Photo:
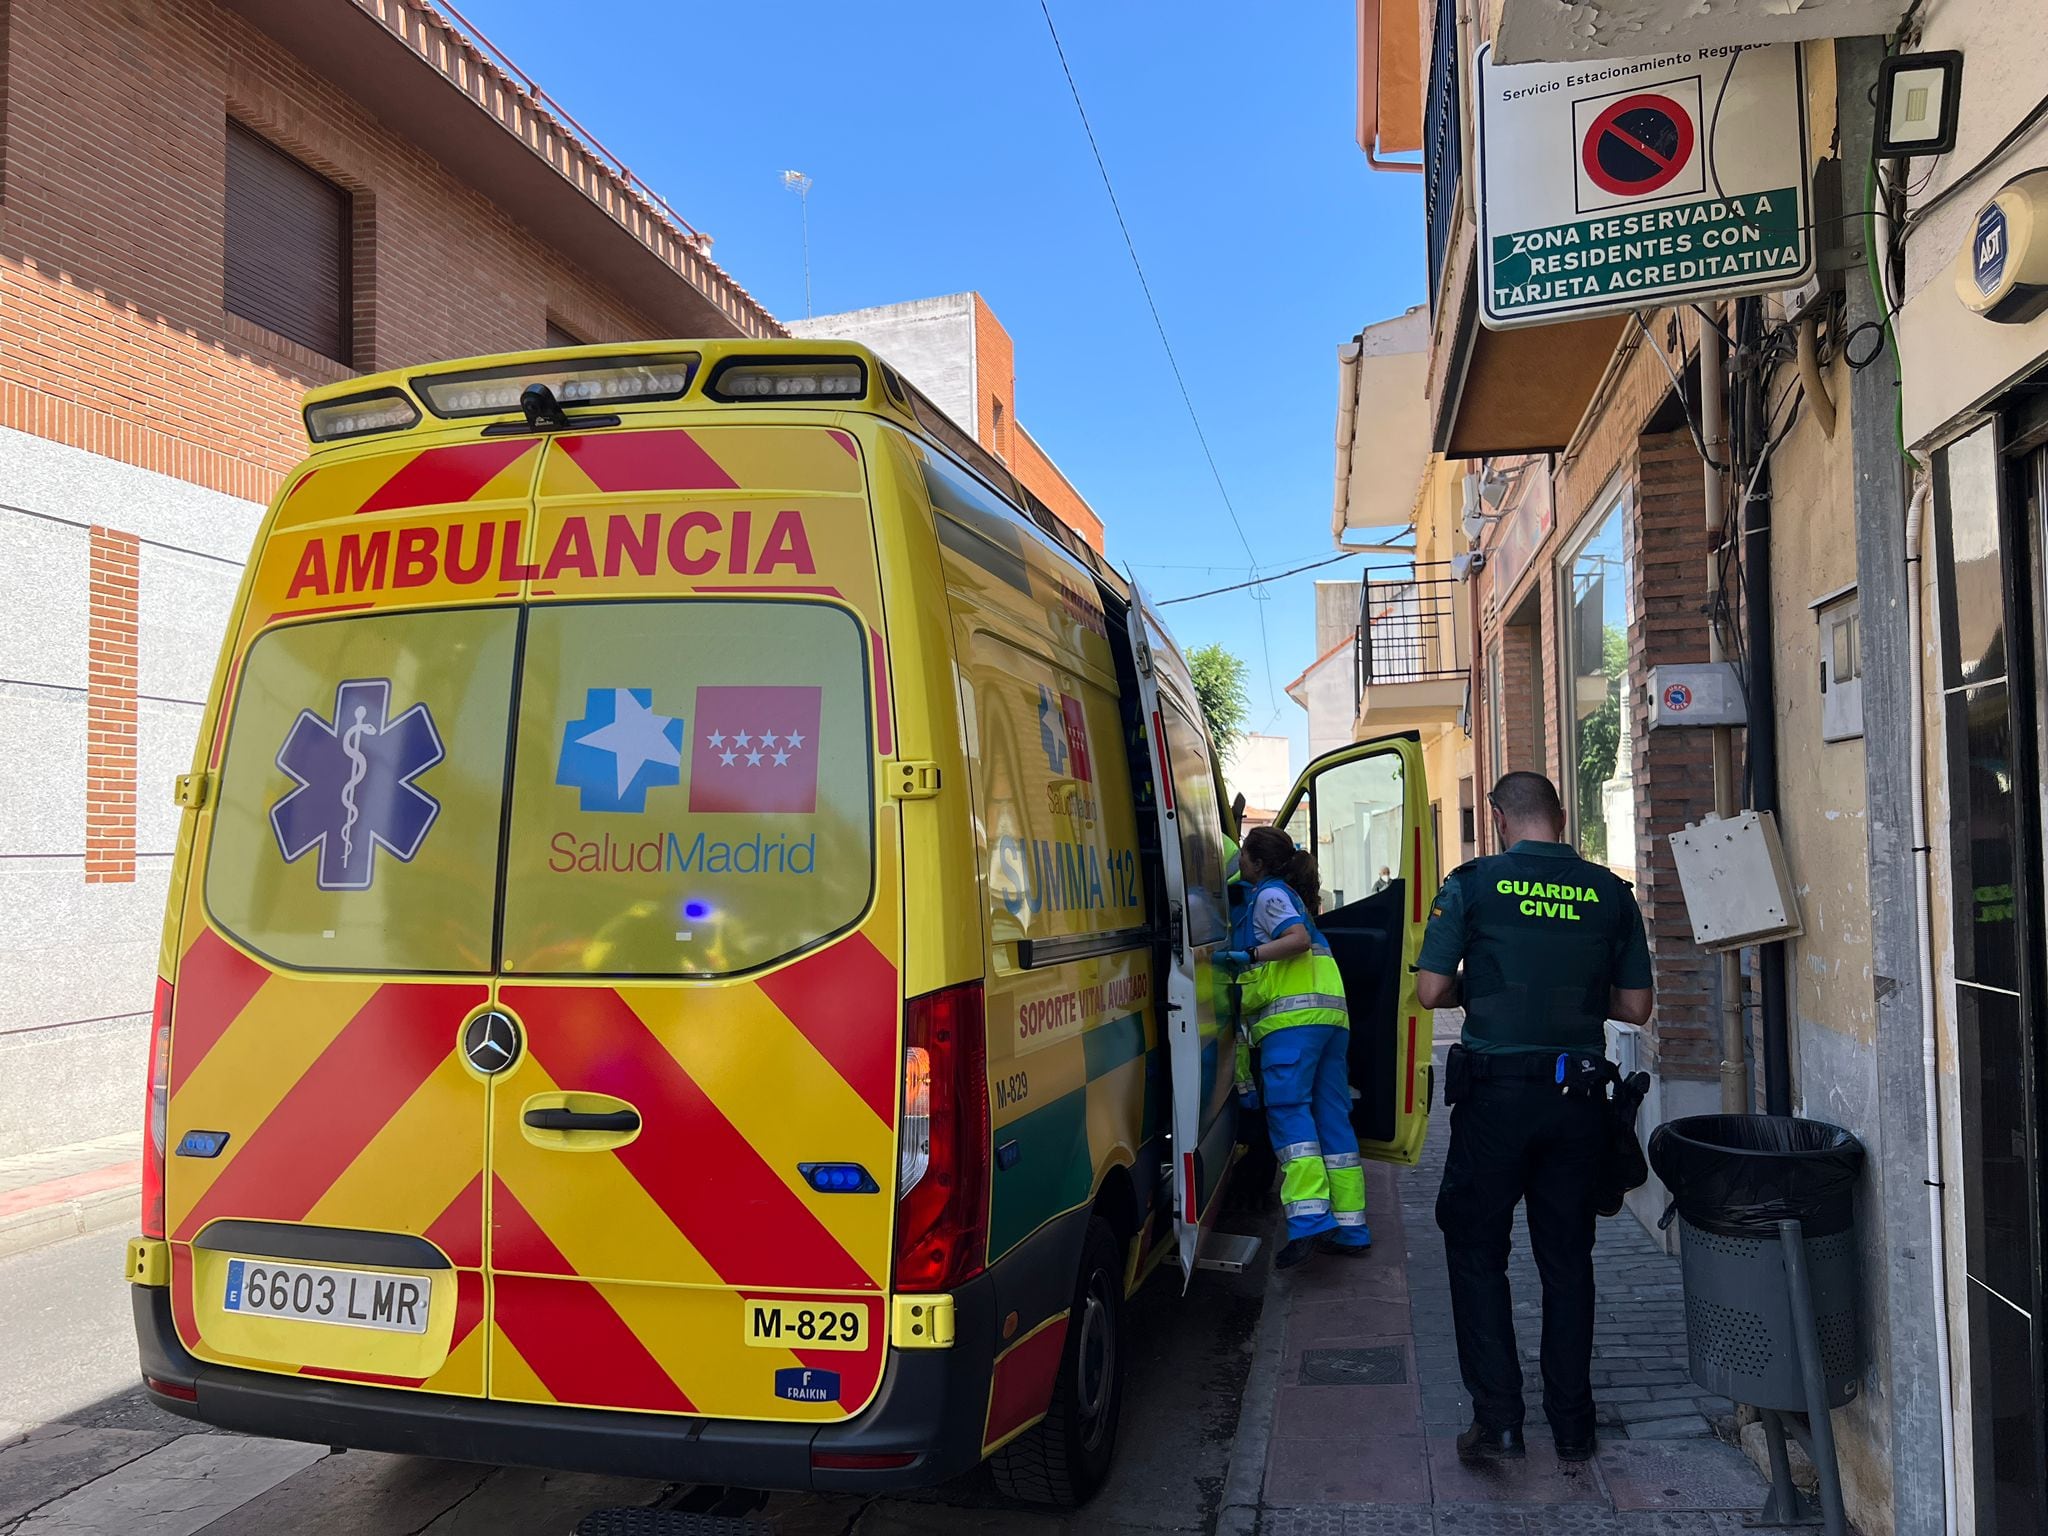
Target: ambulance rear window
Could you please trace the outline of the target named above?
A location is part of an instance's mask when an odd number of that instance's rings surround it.
[[[334,617],[270,630],[254,641],[240,667],[205,871],[205,897],[214,920],[258,953],[286,966],[314,970],[488,973],[491,968],[498,857],[518,613],[509,607]]]
[[[238,673],[203,879],[213,920],[253,950],[286,967],[321,971],[589,976],[721,976],[760,968],[833,938],[860,920],[872,895],[876,819],[865,628],[848,610],[815,601],[690,599],[416,611],[322,619],[272,629],[252,643]]]
[[[523,975],[716,976],[755,969],[819,944],[853,925],[867,908],[872,885],[875,814],[865,633],[853,614],[828,604],[795,600],[700,600],[549,605],[531,610],[524,645],[506,878],[502,970]]]

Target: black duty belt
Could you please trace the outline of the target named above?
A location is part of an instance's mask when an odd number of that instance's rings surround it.
[[[1466,1051],[1473,1081],[1534,1081],[1553,1083],[1558,1082],[1558,1058],[1560,1054],[1576,1057],[1599,1057],[1602,1053],[1595,1051],[1559,1051],[1553,1048],[1488,1053]]]

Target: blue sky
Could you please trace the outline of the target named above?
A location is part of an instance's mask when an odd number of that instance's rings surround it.
[[[777,315],[805,312],[798,206],[780,171],[808,172],[813,303],[818,314],[975,288],[1016,340],[1016,414],[1105,518],[1110,556],[1162,599],[1246,579],[1247,558],[1194,433],[1105,194],[1037,0],[831,5],[808,0],[734,6],[462,0],[463,13],[715,243],[714,257]],[[1050,0],[1053,16],[1221,476],[1263,568],[1282,569],[1329,555],[1337,346],[1365,325],[1424,297],[1419,177],[1370,172],[1354,142],[1354,8],[1340,0],[1277,7]],[[1265,604],[1241,592],[1167,610],[1184,646],[1220,640],[1248,662],[1254,727],[1292,735],[1297,769],[1305,759],[1305,716],[1280,690],[1312,659],[1312,575],[1267,584]]]

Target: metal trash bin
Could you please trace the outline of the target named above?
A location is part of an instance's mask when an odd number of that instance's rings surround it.
[[[1683,1118],[1658,1127],[1649,1140],[1649,1162],[1671,1192],[1680,1224],[1690,1370],[1695,1381],[1719,1395],[1763,1409],[1773,1466],[1773,1495],[1760,1521],[1792,1523],[1804,1515],[1786,1469],[1782,1433],[1799,1437],[1821,1473],[1823,1514],[1830,1533],[1844,1528],[1829,1412],[1854,1400],[1864,1364],[1853,1197],[1865,1150],[1847,1130],[1829,1124],[1786,1116],[1714,1115]],[[1782,1416],[1805,1413],[1805,1430]]]

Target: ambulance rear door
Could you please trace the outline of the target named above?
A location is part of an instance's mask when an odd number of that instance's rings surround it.
[[[1185,1275],[1192,1277],[1205,1229],[1214,1221],[1236,1143],[1235,1056],[1226,979],[1212,961],[1229,939],[1222,812],[1207,733],[1187,662],[1142,593],[1134,585],[1128,620],[1155,794],[1151,813],[1157,816],[1166,901],[1162,917],[1167,954],[1163,993],[1172,1105],[1173,1197],[1177,1250]]]
[[[701,412],[674,424],[559,433],[548,440],[520,562],[525,598],[508,805],[497,1004],[516,1032],[517,1059],[493,1077],[489,1153],[490,1395],[496,1400],[735,1419],[831,1422],[855,1415],[873,1398],[886,1360],[902,1046],[900,835],[882,769],[895,750],[875,539],[860,449],[853,433],[789,418],[714,424]]]
[[[1318,920],[1343,976],[1350,1017],[1350,1066],[1354,1123],[1364,1157],[1409,1165],[1418,1161],[1426,1134],[1431,1094],[1432,1021],[1418,1001],[1414,971],[1431,901],[1439,885],[1434,828],[1420,740],[1411,733],[1359,742],[1323,755],[1309,765],[1284,801],[1278,824],[1317,858],[1323,885],[1323,911]]]

